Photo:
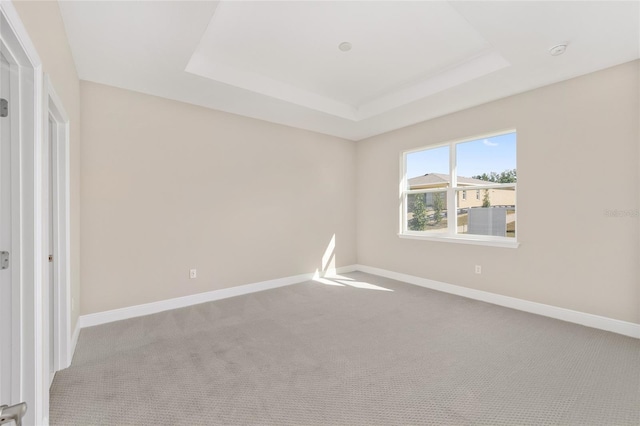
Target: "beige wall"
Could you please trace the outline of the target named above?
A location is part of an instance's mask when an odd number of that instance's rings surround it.
[[[638,217],[606,217],[605,210],[638,210],[639,182],[638,61],[529,92],[355,143],[94,84],[82,83],[82,118],[80,114],[81,91],[57,2],[13,2],[71,119],[71,183],[72,295],[75,299],[74,326],[80,310],[84,314],[317,270],[325,250],[335,233],[337,266],[358,263],[633,322],[640,323]],[[521,248],[506,249],[399,239],[397,235],[399,151],[515,127],[518,131],[518,229]],[[192,266],[198,269],[198,278],[190,281],[186,275]],[[483,265],[483,275],[473,274],[475,263]],[[357,248],[355,225],[357,193]]]
[[[53,1],[15,1],[13,3],[38,53],[43,64],[43,71],[49,75],[53,86],[61,100],[70,121],[70,185],[71,257],[71,283],[72,297],[75,303],[72,313],[72,329],[74,328],[79,315],[78,302],[80,298],[80,84],[57,2]]]
[[[334,234],[336,243],[336,266],[355,264],[355,143],[349,141],[88,82],[82,82],[82,228],[83,268],[82,315],[266,280],[312,272],[322,268],[322,258]],[[189,268],[197,268],[198,279],[188,279]]]
[[[627,321],[640,323],[639,217],[608,217],[605,209],[635,211],[639,206],[638,143],[640,110],[638,105],[639,61],[627,64],[487,104],[358,142],[357,147],[357,207],[358,263],[444,282]],[[400,151],[512,128],[518,131],[518,236],[521,246],[517,249],[498,248],[403,239],[398,238],[399,186]],[[475,264],[482,265],[482,275],[474,275]]]

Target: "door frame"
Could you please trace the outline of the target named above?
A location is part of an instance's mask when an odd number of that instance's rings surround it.
[[[45,104],[43,122],[46,141],[44,152],[44,163],[53,167],[51,174],[53,178],[52,189],[53,221],[54,225],[53,234],[53,252],[49,254],[48,231],[43,233],[45,239],[44,243],[45,257],[50,254],[54,256],[54,273],[55,281],[54,294],[48,294],[46,300],[54,300],[57,307],[54,325],[54,347],[49,349],[54,355],[54,372],[70,366],[72,357],[71,336],[71,305],[70,268],[70,150],[69,142],[70,121],[61,101],[54,89],[49,75],[45,73],[44,82]],[[44,175],[43,189],[49,187],[49,173]],[[45,274],[46,283],[42,283],[44,291],[48,292],[50,288],[48,284],[49,275]],[[44,339],[48,346],[49,338],[49,327],[46,327]],[[48,139],[52,134],[51,149],[50,153]],[[49,302],[45,307],[48,319]],[[53,124],[53,129],[49,128],[50,119]],[[44,215],[48,217],[48,210]],[[48,206],[49,202],[43,205]]]
[[[43,148],[43,84],[42,63],[12,3],[7,0],[0,0],[0,36],[4,44],[12,54],[18,82],[17,92],[12,88],[12,107],[10,113],[19,113],[16,131],[12,136],[12,201],[12,238],[12,256],[11,261],[13,294],[12,313],[14,333],[12,337],[12,360],[13,370],[11,403],[26,401],[29,408],[23,420],[25,424],[48,424],[49,386],[43,386],[44,372],[49,370],[43,331],[47,321],[43,307],[47,305],[43,293],[44,260],[42,256],[43,240],[42,172]]]

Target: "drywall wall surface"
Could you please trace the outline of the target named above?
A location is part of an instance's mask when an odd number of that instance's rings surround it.
[[[640,109],[638,105],[639,61],[629,63],[455,113],[365,140],[357,142],[357,217],[358,263],[370,266],[640,324],[639,229],[639,185],[638,162]],[[513,128],[517,129],[517,238],[521,245],[517,249],[457,244],[399,238],[399,204],[400,156],[402,151]],[[474,265],[482,265],[482,275],[474,274]]]
[[[330,269],[355,263],[355,143],[337,138],[84,81],[81,85],[82,117],[82,229],[83,269],[82,314],[88,314],[246,284]],[[189,269],[197,269],[197,278],[189,279]]]
[[[57,1],[14,1],[13,4],[19,15],[39,55],[43,65],[43,71],[49,75],[53,88],[61,101],[70,121],[70,188],[71,286],[71,296],[75,303],[72,310],[72,331],[75,327],[79,316],[80,286],[80,264],[81,260],[80,241],[80,111],[80,84]]]

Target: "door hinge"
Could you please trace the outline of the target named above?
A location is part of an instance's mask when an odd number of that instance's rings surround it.
[[[7,117],[8,115],[8,100],[3,98],[1,99],[0,100],[0,117]]]
[[[5,251],[0,251],[0,270],[8,269],[9,267],[9,252]]]
[[[48,261],[51,262],[53,262],[53,255],[49,255],[48,257]]]

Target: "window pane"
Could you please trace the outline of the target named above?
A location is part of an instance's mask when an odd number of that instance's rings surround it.
[[[437,232],[442,232],[447,230],[447,201],[446,192],[434,192],[423,194],[407,194],[407,230],[412,231]]]
[[[457,219],[458,226],[457,233],[462,234],[487,235],[494,236],[510,237],[515,238],[516,215],[515,194],[515,188],[488,189],[480,189],[480,200],[472,199],[468,199],[465,204],[459,204]],[[462,196],[461,191],[457,191],[458,201]]]
[[[406,154],[406,163],[407,189],[445,188],[449,186],[449,147],[445,146]]]
[[[403,228],[414,235],[431,233],[439,236],[474,235],[474,240],[497,241],[492,237],[516,239],[516,186],[517,180],[516,157],[516,132],[511,132],[494,136],[470,139],[462,142],[450,142],[445,145],[402,154],[405,166],[404,173],[406,185],[403,189],[406,221]],[[448,217],[448,206],[456,216]],[[455,166],[451,168],[451,160],[455,160]],[[418,191],[428,191],[420,194],[414,194]],[[452,179],[456,181],[455,187],[452,186]],[[487,188],[487,186],[500,186],[497,188]],[[455,223],[448,223],[449,219],[455,220]],[[452,158],[449,153],[456,153]]]
[[[456,145],[456,154],[458,186],[478,184],[477,180],[499,183],[515,183],[517,179],[516,172],[516,132],[502,135],[460,143]]]

